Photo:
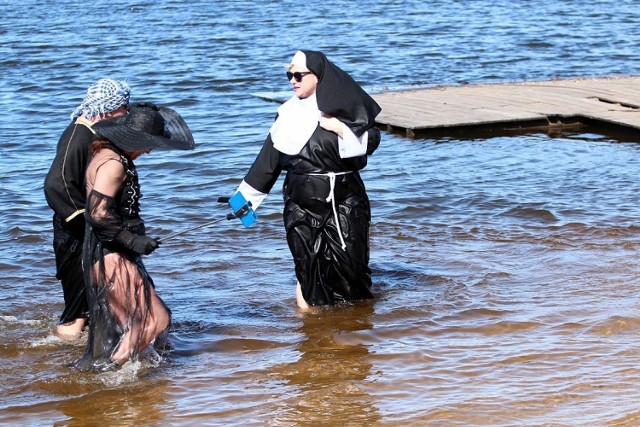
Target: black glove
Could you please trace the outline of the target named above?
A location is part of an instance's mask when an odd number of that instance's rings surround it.
[[[116,235],[114,240],[121,243],[127,248],[137,253],[148,255],[159,247],[160,243],[157,239],[131,233],[129,230],[123,229]]]
[[[148,255],[158,248],[160,244],[158,240],[154,238],[150,238],[146,236],[135,236],[132,243],[131,249],[136,252],[142,254]]]

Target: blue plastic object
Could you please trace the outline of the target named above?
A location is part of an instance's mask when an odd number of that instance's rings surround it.
[[[229,199],[229,204],[233,210],[235,216],[240,219],[244,226],[247,227],[251,226],[256,220],[257,216],[251,206],[251,202],[247,201],[244,197],[241,192],[237,192],[234,196]]]

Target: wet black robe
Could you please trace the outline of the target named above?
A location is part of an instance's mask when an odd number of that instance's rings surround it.
[[[44,181],[44,192],[47,202],[53,211],[53,245],[56,262],[56,278],[61,282],[65,304],[59,322],[64,323],[88,316],[88,310],[81,264],[85,225],[84,215],[85,197],[84,177],[88,156],[88,147],[95,136],[87,125],[73,121],[65,130],[59,140],[55,157]]]
[[[338,136],[318,126],[308,142],[297,155],[286,155],[275,149],[269,135],[258,156],[246,176],[245,181],[258,191],[268,194],[283,169],[287,172],[283,187],[283,195],[285,204],[283,214],[288,244],[294,260],[296,276],[301,286],[304,299],[311,305],[332,305],[340,301],[354,302],[373,298],[371,291],[371,272],[369,268],[369,229],[371,217],[369,201],[364,184],[358,171],[365,167],[367,162],[366,155],[347,159],[340,158],[338,147]],[[326,174],[327,172],[348,173],[336,176],[334,194],[341,229],[346,248],[342,249],[332,205],[327,199],[330,193],[330,177],[309,174]],[[369,131],[369,155],[379,145],[380,132],[372,127]]]
[[[283,187],[284,207],[283,215],[288,244],[295,263],[295,272],[305,300],[309,305],[332,305],[340,301],[354,302],[373,298],[371,291],[371,272],[369,268],[369,229],[371,216],[369,199],[359,172],[367,163],[366,155],[373,153],[380,141],[380,133],[375,127],[375,117],[382,111],[376,101],[362,89],[350,75],[328,60],[323,52],[303,50],[306,66],[317,78],[316,97],[318,110],[341,121],[358,138],[368,131],[367,153],[363,155],[344,159],[340,157],[338,135],[317,125],[315,131],[297,154],[284,154],[276,149],[270,133],[244,181],[256,190],[268,194],[283,169],[287,172]],[[336,214],[332,202],[327,199],[331,193],[332,178],[322,174],[335,173],[335,187],[333,192]],[[342,239],[346,247],[342,248]]]

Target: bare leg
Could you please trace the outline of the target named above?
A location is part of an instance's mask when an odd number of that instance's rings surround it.
[[[75,339],[80,335],[84,328],[87,322],[87,318],[77,318],[72,321],[57,325],[56,332],[61,339],[71,341]]]
[[[132,328],[123,335],[118,347],[111,358],[117,364],[121,365],[131,359],[131,356],[134,351],[139,353],[153,343],[155,339],[165,331],[170,323],[170,318],[168,313],[165,308],[159,300],[156,293],[152,289],[152,310],[145,317],[144,324]]]
[[[302,294],[301,288],[301,284],[297,281],[296,290],[296,298],[297,304],[299,308],[305,310],[309,309],[309,306],[305,300]]]
[[[133,351],[140,352],[147,348],[160,335],[167,329],[170,323],[170,317],[164,305],[160,302],[159,298],[153,289],[151,289],[151,309],[145,317],[144,324],[131,329],[124,334],[120,342],[118,347],[111,358],[116,364],[121,365],[128,361],[131,357]],[[144,305],[144,296],[139,303]],[[143,310],[148,310],[148,307]]]
[[[170,316],[154,289],[151,289],[152,296],[151,297],[151,306],[149,314],[147,315],[146,324],[142,333],[142,341],[139,350],[143,350],[149,345],[154,343],[157,337],[161,335],[170,325]]]
[[[105,275],[109,283],[108,294],[109,311],[117,324],[121,325],[124,332],[111,356],[111,360],[117,364],[122,365],[131,358],[133,354],[139,353],[154,341],[170,324],[170,315],[153,288],[145,289],[144,280],[135,264],[115,253],[104,256]],[[147,294],[150,304],[148,305]],[[94,268],[98,268],[97,264]]]
[[[118,317],[121,324],[127,325],[126,332],[122,337],[118,346],[110,358],[120,366],[129,360],[134,353],[139,353],[148,347],[170,325],[170,315],[153,288],[149,288],[150,298],[150,306],[148,306],[145,294],[143,280],[134,264],[127,262],[126,267],[116,279],[114,290],[118,289],[126,291],[111,299],[110,304],[113,313]]]

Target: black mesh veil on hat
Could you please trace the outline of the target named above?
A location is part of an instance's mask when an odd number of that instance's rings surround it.
[[[126,151],[165,150],[191,150],[196,146],[191,132],[187,124],[177,112],[167,107],[159,107],[147,104],[131,106],[128,114],[103,120],[93,124],[92,128],[97,135],[110,141],[119,148]]]
[[[347,125],[356,136],[360,136],[375,124],[375,117],[380,113],[381,109],[374,99],[359,86],[350,75],[328,60],[324,53],[317,51],[302,50],[306,57],[306,67],[318,77],[318,83],[316,92],[318,107],[321,111],[340,120]]]

